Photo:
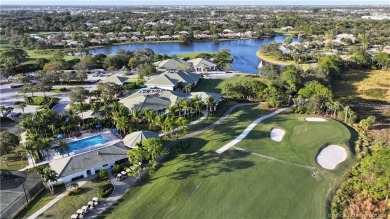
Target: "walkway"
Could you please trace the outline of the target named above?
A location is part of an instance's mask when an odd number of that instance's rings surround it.
[[[131,177],[127,177],[127,178],[121,181],[120,181],[113,176],[110,170],[108,170],[109,178],[112,183],[113,183],[114,187],[114,189],[112,193],[106,200],[102,201],[100,201],[98,207],[92,210],[86,215],[85,214],[84,218],[94,218],[100,215],[106,210],[119,200],[130,188],[134,186],[138,179],[138,176]],[[145,171],[141,173],[141,177],[145,175],[148,171]]]
[[[66,196],[67,192],[67,188],[63,193],[60,194],[52,200],[37,211],[26,219],[34,219],[36,218],[43,213],[52,206],[65,196]],[[82,178],[84,179],[71,183],[77,183],[79,186],[80,187],[86,183],[86,182],[95,177],[97,176],[95,175],[93,175],[86,178]]]
[[[220,154],[224,152],[229,149],[235,145],[247,136],[250,131],[259,123],[264,120],[280,113],[291,108],[282,108],[280,109],[275,111],[267,115],[261,117],[252,122],[242,133],[233,140],[216,151],[219,155]]]

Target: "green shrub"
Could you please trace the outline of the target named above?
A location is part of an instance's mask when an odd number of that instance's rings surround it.
[[[114,188],[115,187],[111,184],[108,184],[100,188],[99,194],[100,198],[107,198],[112,192]]]
[[[114,176],[119,173],[122,169],[123,168],[119,165],[114,165],[112,168],[112,173]]]
[[[69,90],[65,87],[62,87],[58,90],[64,92]]]
[[[107,179],[108,178],[108,174],[106,170],[102,169],[100,169],[99,172],[99,177],[102,179]]]

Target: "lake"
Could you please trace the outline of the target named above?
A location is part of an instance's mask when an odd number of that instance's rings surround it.
[[[233,40],[217,42],[194,42],[190,44],[177,43],[136,43],[130,44],[109,46],[102,48],[93,49],[89,50],[90,54],[97,54],[101,53],[106,55],[115,54],[119,49],[132,50],[139,48],[150,48],[155,52],[161,54],[166,54],[170,56],[176,54],[176,55],[185,53],[196,52],[217,52],[221,49],[224,48],[229,50],[233,57],[232,70],[248,73],[256,74],[258,70],[259,60],[256,55],[256,53],[262,45],[274,42],[282,42],[288,36],[277,36],[272,38],[258,39]]]

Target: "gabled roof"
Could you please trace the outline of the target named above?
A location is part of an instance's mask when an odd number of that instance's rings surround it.
[[[102,166],[105,164],[115,161],[123,159],[127,157],[127,149],[124,147],[122,142],[118,142],[118,143],[106,146],[102,148],[94,149],[90,151],[75,155],[66,157],[60,159],[52,160],[49,164],[52,170],[56,171],[58,174],[58,178],[69,176],[73,174],[85,171],[98,166]]]
[[[177,82],[175,81],[173,81],[164,73],[150,80],[145,83],[148,86],[158,85],[169,86],[176,86],[177,84]]]
[[[194,59],[191,59],[187,61],[191,63],[192,63],[195,68],[198,67],[205,67],[205,66],[207,67],[216,66],[216,64],[212,62],[202,58],[198,58]]]
[[[131,110],[132,109],[136,109],[141,110],[150,109],[154,111],[165,109],[172,105],[171,101],[162,99],[156,95],[143,95],[141,96],[133,96],[120,100],[119,102],[123,103],[124,106]]]
[[[110,76],[103,80],[102,83],[114,83],[119,85],[123,85],[123,83],[124,83],[129,80],[127,79],[129,78],[115,75],[111,75],[113,76]]]
[[[181,64],[185,62],[181,60],[170,59],[166,59],[168,60],[165,60],[153,63],[156,67],[169,70],[173,69],[177,69],[177,67],[181,65]]]
[[[137,131],[139,132],[134,132],[125,136],[123,140],[124,145],[131,148],[135,148],[137,143],[141,142],[149,138],[159,138],[159,136],[157,133],[149,131]]]

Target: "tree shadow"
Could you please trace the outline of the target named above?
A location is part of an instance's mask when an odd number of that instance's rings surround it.
[[[179,158],[179,163],[185,163],[173,172],[161,177],[167,177],[176,180],[182,180],[196,175],[201,178],[206,178],[220,175],[220,174],[232,172],[239,169],[246,169],[251,167],[255,165],[253,162],[243,159],[251,154],[243,151],[229,150],[222,154],[218,154],[212,150],[201,150],[193,153],[184,155]]]

